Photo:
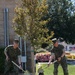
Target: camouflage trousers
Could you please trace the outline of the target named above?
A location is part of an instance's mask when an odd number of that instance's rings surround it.
[[[64,75],[68,75],[68,67],[66,59],[66,57],[63,57],[60,62],[58,62],[54,63],[54,70],[53,74],[56,75],[58,75],[58,66],[61,65],[64,73]]]
[[[19,73],[19,69],[13,64],[11,64],[13,63],[9,61],[5,61],[5,68],[4,75],[9,75],[9,74],[11,71],[15,74],[13,75],[18,75]]]

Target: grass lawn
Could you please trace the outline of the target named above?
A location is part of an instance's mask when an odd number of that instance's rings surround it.
[[[48,66],[46,64],[42,64],[42,68],[44,69],[44,75],[53,75],[53,65],[49,65],[51,66],[47,68],[44,67]],[[75,65],[68,65],[68,67],[69,75],[75,75]],[[64,75],[63,72],[63,71],[61,67],[62,66],[59,66],[58,71],[58,75]],[[36,66],[36,75],[38,75],[37,71],[38,69],[38,63]]]

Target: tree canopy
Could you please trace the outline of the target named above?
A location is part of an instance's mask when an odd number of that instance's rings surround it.
[[[43,43],[50,43],[51,42],[50,38],[52,37],[54,33],[52,32],[49,33],[49,31],[46,25],[46,23],[51,19],[49,18],[45,20],[42,20],[42,17],[46,15],[48,12],[48,5],[46,1],[47,0],[41,0],[43,1],[37,0],[21,0],[20,5],[16,6],[15,11],[15,15],[14,20],[13,18],[15,32],[22,37],[23,37],[27,40],[30,40],[32,45],[35,46],[35,45],[39,45]]]
[[[47,14],[46,18],[51,18],[51,19],[48,23],[47,25],[49,30],[52,31],[54,31],[55,34],[54,37],[59,38],[60,37],[64,38],[66,42],[73,43],[75,42],[75,8],[71,0],[48,0],[49,8],[48,9],[49,13]]]

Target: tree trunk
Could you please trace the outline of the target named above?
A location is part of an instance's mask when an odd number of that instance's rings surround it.
[[[27,49],[26,53],[27,57],[27,64],[26,62],[27,70],[32,74],[30,75],[35,75],[35,69],[34,56],[34,51],[32,50],[30,41],[28,41],[27,44]]]

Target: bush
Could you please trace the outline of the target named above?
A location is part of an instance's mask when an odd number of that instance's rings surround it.
[[[4,65],[5,61],[4,63],[5,59],[4,50],[4,48],[0,48],[0,73],[3,73],[4,71]]]

